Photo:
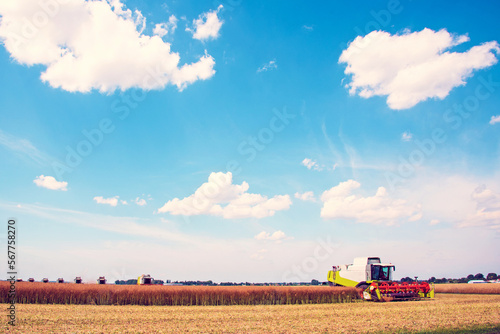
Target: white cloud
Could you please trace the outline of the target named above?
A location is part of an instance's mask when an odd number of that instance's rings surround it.
[[[120,200],[120,203],[123,205],[128,205],[128,202],[125,200]]]
[[[490,120],[489,124],[494,125],[492,124],[500,123],[500,115],[496,115],[498,116],[492,116]]]
[[[296,192],[294,196],[295,196],[295,198],[305,201],[315,201],[314,193],[312,191],[308,191],[303,193]]]
[[[0,38],[13,59],[21,64],[29,66],[42,65],[47,67],[41,75],[42,81],[47,82],[50,86],[72,92],[88,92],[94,89],[107,93],[120,89],[139,88],[147,90],[163,88],[167,85],[176,85],[180,91],[195,81],[209,79],[214,73],[215,60],[206,53],[195,63],[180,65],[180,55],[171,51],[171,45],[165,42],[157,35],[149,36],[142,33],[145,27],[145,19],[139,10],[133,13],[117,0],[109,2],[101,1],[68,0],[58,4],[47,15],[37,0],[20,0],[13,2],[0,2]],[[39,17],[46,17],[45,21],[40,21]]]
[[[66,182],[61,182],[57,181],[54,177],[50,176],[39,175],[35,180],[32,181],[38,186],[52,190],[56,190],[67,191],[67,187],[68,183]]]
[[[119,196],[117,196],[109,198],[104,198],[101,196],[97,196],[92,199],[95,201],[99,204],[106,204],[115,207],[117,206],[119,198]]]
[[[500,232],[500,194],[496,193],[484,185],[476,188],[471,196],[476,205],[476,211],[473,215],[469,215],[459,226],[463,227],[472,226],[485,226]]]
[[[412,134],[408,132],[404,132],[401,137],[402,142],[403,141],[407,141],[405,142],[411,141],[413,136]]]
[[[289,239],[283,231],[279,230],[271,234],[271,233],[263,231],[256,235],[254,238],[258,240],[262,240],[279,241],[285,239]]]
[[[172,14],[169,18],[168,22],[164,22],[162,23],[156,24],[154,30],[153,28],[153,33],[158,36],[163,37],[168,34],[172,34],[174,33],[177,26],[178,19],[173,15]]]
[[[277,69],[278,66],[277,65],[276,60],[272,60],[258,68],[257,71],[259,73],[265,71],[271,70],[273,69]]]
[[[475,46],[464,52],[448,52],[450,48],[470,40],[466,35],[452,35],[444,29],[437,32],[427,28],[419,32],[412,32],[406,31],[399,35],[392,35],[383,31],[374,31],[365,36],[358,36],[342,53],[339,59],[339,63],[346,63],[345,75],[351,75],[351,81],[346,85],[351,95],[357,94],[365,99],[374,96],[387,96],[387,105],[393,109],[408,109],[423,101],[432,98],[444,99],[454,87],[465,85],[466,79],[472,75],[473,71],[491,66],[497,62],[496,54],[500,51],[497,41],[488,42]]]
[[[429,224],[429,225],[433,226],[439,224],[440,222],[440,220],[436,219],[432,219]]]
[[[249,186],[247,182],[244,182],[240,185],[232,184],[232,173],[228,172],[225,174],[221,172],[213,173],[209,175],[208,182],[204,183],[191,195],[182,199],[176,198],[165,203],[165,205],[158,210],[158,213],[169,213],[173,215],[183,215],[187,216],[196,215],[206,215],[221,216],[226,219],[243,218],[253,217],[254,218],[261,218],[273,216],[276,211],[286,210],[291,206],[291,201],[289,195],[277,195],[269,199],[264,195],[248,193]]]
[[[145,199],[142,199],[138,197],[133,201],[138,205],[140,206],[144,206],[148,204],[147,203]]]
[[[313,26],[304,25],[301,27],[307,31],[313,31]]]
[[[313,168],[316,164],[316,162],[308,158],[305,158],[302,162],[303,165],[305,166],[309,169]]]
[[[358,182],[353,180],[349,180],[340,183],[336,186],[324,192],[321,197],[322,202],[324,203],[321,212],[321,217],[329,219],[348,219],[366,223],[392,225],[402,220],[415,221],[420,219],[422,215],[419,205],[410,205],[404,200],[391,198],[384,187],[379,187],[375,195],[370,197],[362,197],[351,193],[362,185]]]
[[[186,31],[192,32],[194,39],[203,40],[212,39],[216,39],[219,35],[219,31],[223,23],[217,15],[219,11],[223,8],[223,5],[219,5],[219,6],[216,10],[210,11],[199,16],[199,18],[193,21],[194,30],[186,27]]]
[[[313,169],[317,171],[321,171],[325,168],[324,167],[323,165],[320,165],[315,161],[311,159],[307,158],[305,158],[302,162],[302,164],[310,170]],[[337,167],[337,163],[333,166],[333,170]]]

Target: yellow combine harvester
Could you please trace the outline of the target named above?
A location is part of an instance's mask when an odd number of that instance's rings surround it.
[[[137,281],[137,285],[150,285],[154,284],[154,279],[148,274],[149,275],[142,274],[144,275],[139,276]]]
[[[382,264],[379,257],[359,257],[354,259],[353,264],[337,266],[333,266],[333,270],[328,272],[328,281],[331,286],[337,285],[341,286],[362,288],[361,298],[365,300],[378,301],[411,300],[419,300],[422,298],[434,298],[434,287],[425,282],[400,283],[392,281],[392,274],[395,269],[394,264]]]

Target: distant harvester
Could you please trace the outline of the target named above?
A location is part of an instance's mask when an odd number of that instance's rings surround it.
[[[101,276],[103,277],[99,277],[99,279],[97,281],[98,284],[106,284],[106,281],[105,276]]]
[[[80,277],[76,277],[74,280],[75,283],[78,284],[82,284],[82,278]]]
[[[144,275],[144,274],[139,277],[138,276],[137,285],[152,285],[154,283],[154,279],[148,274],[149,275]]]

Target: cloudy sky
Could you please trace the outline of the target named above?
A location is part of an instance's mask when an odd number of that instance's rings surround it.
[[[109,280],[134,278],[146,272],[159,279],[233,281],[296,281],[325,280],[330,266],[348,263],[356,256],[378,256],[397,265],[396,276],[453,277],[500,271],[500,227],[500,30],[498,2],[436,1],[293,2],[231,0],[213,1],[147,1],[22,0],[0,3],[0,211],[5,227],[10,216],[18,220],[19,272],[22,278],[82,277],[90,282],[105,274]],[[5,246],[6,227],[0,236]]]

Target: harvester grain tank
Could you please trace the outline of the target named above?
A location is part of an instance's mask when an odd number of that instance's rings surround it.
[[[137,285],[152,285],[154,283],[154,279],[148,274],[149,275],[144,275],[144,274],[139,277],[138,276]]]
[[[99,279],[97,281],[98,284],[106,284],[106,281],[105,276],[101,276],[103,277],[99,277]]]
[[[401,283],[393,281],[392,275],[396,267],[392,264],[385,264],[381,262],[379,257],[359,257],[354,259],[352,264],[337,266],[333,266],[332,270],[328,272],[327,280],[331,286],[337,285],[341,286],[362,288],[362,292],[361,297],[366,300],[379,301],[408,300],[418,300],[422,298],[434,298],[434,287],[425,282],[415,282],[409,283],[405,282]]]

